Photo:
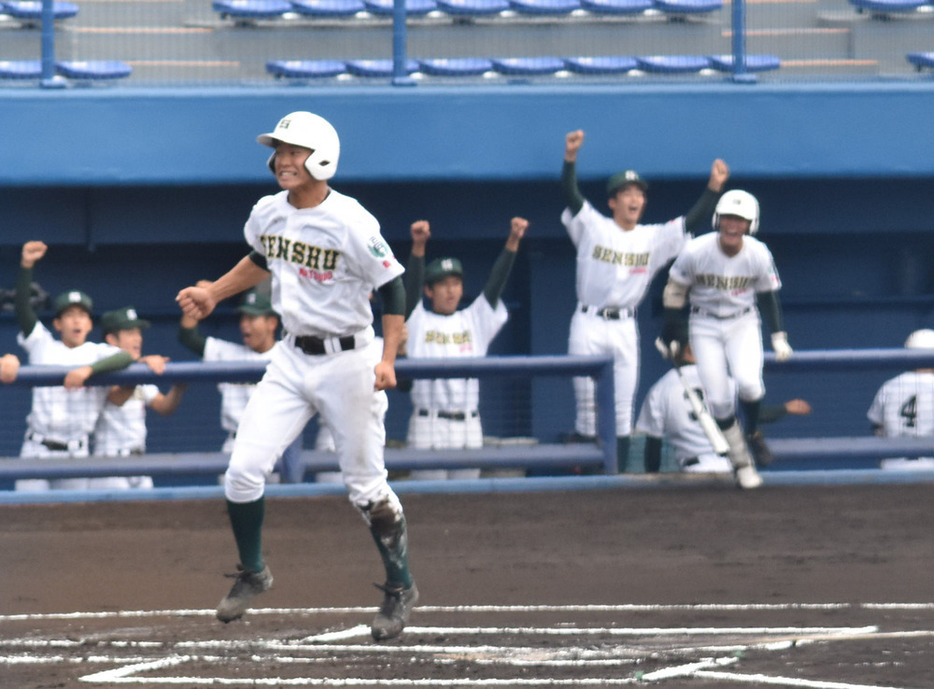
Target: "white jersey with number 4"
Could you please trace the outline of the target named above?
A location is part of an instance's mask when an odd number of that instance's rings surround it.
[[[903,373],[885,382],[876,394],[867,415],[871,423],[882,427],[885,437],[934,437],[934,373],[912,371]]]
[[[654,275],[679,253],[686,239],[683,216],[662,224],[638,225],[632,230],[623,230],[615,221],[596,210],[589,202],[585,201],[580,211],[574,216],[568,208],[563,211],[561,218],[576,249],[576,288],[578,300],[582,304],[597,308],[610,307],[635,309],[642,301]]]
[[[355,334],[372,324],[372,311],[368,296],[371,291],[405,272],[380,234],[379,222],[355,199],[331,189],[324,201],[312,208],[296,208],[289,203],[287,191],[264,197],[256,203],[244,228],[245,240],[267,259],[268,270],[273,274],[271,299],[273,308],[281,314],[284,331],[296,336],[334,337]]]
[[[729,317],[756,305],[756,293],[781,289],[781,283],[771,253],[765,244],[750,236],[744,236],[742,249],[734,257],[727,256],[719,246],[719,232],[710,232],[689,241],[670,269],[670,276],[674,281],[690,287],[690,305],[714,317]]]

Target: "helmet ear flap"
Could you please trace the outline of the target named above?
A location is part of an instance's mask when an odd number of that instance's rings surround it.
[[[270,156],[267,161],[267,166],[274,175],[275,173],[275,162],[276,152],[274,151]]]

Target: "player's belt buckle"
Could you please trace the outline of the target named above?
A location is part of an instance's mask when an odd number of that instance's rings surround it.
[[[323,355],[328,353],[327,346],[327,340],[313,336],[296,336],[294,339],[295,346],[308,355]],[[356,345],[354,335],[332,339],[335,343],[335,351],[339,345],[340,351],[346,351],[354,349]]]
[[[606,320],[619,320],[623,318],[628,318],[634,315],[634,312],[630,309],[621,309],[608,307],[597,310],[592,307],[584,305],[581,309],[583,313],[588,313],[592,312],[594,315],[605,319]]]
[[[32,441],[36,442],[46,447],[47,449],[55,451],[76,451],[85,447],[87,442],[87,438],[76,439],[68,441],[62,441],[47,438],[36,433],[30,433],[28,437]]]
[[[455,421],[465,421],[468,417],[472,418],[476,418],[479,414],[477,410],[473,410],[468,413],[462,412],[456,412],[438,411],[434,413],[438,418]],[[432,412],[427,409],[419,409],[417,413],[421,417],[429,417]]]

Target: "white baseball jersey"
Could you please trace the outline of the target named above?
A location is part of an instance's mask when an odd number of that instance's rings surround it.
[[[106,402],[97,421],[94,433],[95,454],[103,456],[116,456],[122,452],[145,451],[147,434],[146,417],[146,409],[161,392],[155,384],[136,385],[131,396],[121,405]]]
[[[461,358],[485,356],[493,339],[508,320],[508,313],[502,301],[498,301],[496,308],[491,307],[485,296],[481,295],[468,307],[446,316],[426,309],[419,301],[407,322],[408,336],[407,349],[409,358]],[[471,412],[477,410],[479,401],[479,381],[475,379],[419,379],[414,381],[411,395],[414,408],[458,412]]]
[[[613,219],[601,214],[586,199],[581,209],[574,217],[566,207],[561,218],[577,251],[576,266],[576,287],[578,302],[596,308],[610,307],[635,309],[642,301],[654,275],[679,253],[686,241],[684,218],[680,217],[663,224],[638,225],[632,230],[626,231],[619,227]]]
[[[231,433],[237,430],[244,410],[255,387],[253,383],[236,383],[222,382],[217,386],[221,396],[221,427]],[[213,337],[206,337],[203,355],[203,361],[269,361],[272,355],[272,348],[266,352],[258,352],[245,345]]]
[[[372,309],[368,298],[371,290],[402,274],[404,270],[381,235],[378,221],[356,200],[331,189],[324,202],[312,208],[299,209],[289,204],[287,190],[262,198],[254,207],[244,229],[246,241],[267,258],[269,270],[273,275],[271,299],[273,307],[281,316],[283,328],[292,335],[326,337],[350,335],[365,329],[372,324]]]
[[[731,257],[722,252],[718,242],[719,232],[710,232],[689,241],[670,269],[670,277],[679,283],[690,287],[690,305],[714,317],[723,318],[733,316],[756,304],[756,293],[781,289],[781,283],[771,253],[765,244],[748,235],[743,238],[743,246],[739,253]]]
[[[909,371],[901,374],[885,382],[877,392],[866,415],[872,424],[882,427],[884,437],[934,437],[934,372]]]
[[[715,453],[696,416],[676,371],[672,369],[659,379],[649,390],[643,403],[636,425],[638,430],[657,438],[665,438],[672,445],[676,459],[681,463],[687,459]],[[703,390],[696,365],[683,365],[681,371],[687,384],[703,398]]]
[[[106,386],[87,386],[72,391],[62,387],[36,387],[32,390],[32,407],[27,419],[27,435],[34,434],[51,441],[64,442],[85,438],[92,432],[109,390]],[[17,342],[28,352],[30,364],[65,366],[70,368],[93,364],[122,350],[104,343],[86,342],[78,347],[70,348],[55,338],[42,322],[38,322],[27,338],[21,332],[17,336]]]

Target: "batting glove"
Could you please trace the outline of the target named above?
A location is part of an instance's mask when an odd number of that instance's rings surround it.
[[[771,335],[772,348],[775,354],[776,361],[781,362],[788,360],[791,356],[793,351],[787,340],[787,334],[784,332],[776,332]]]

